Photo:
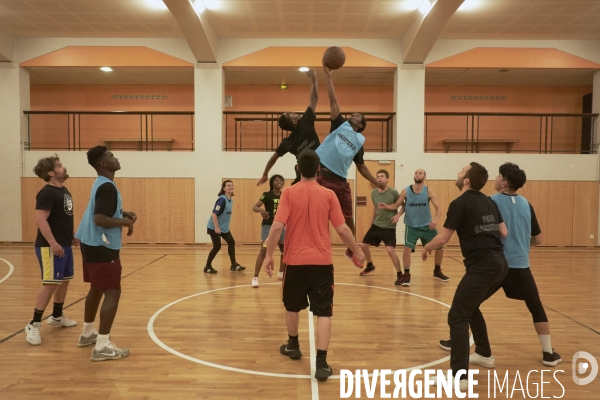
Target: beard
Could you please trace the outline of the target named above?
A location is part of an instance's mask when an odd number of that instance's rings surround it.
[[[455,185],[459,188],[457,189],[462,190],[464,185],[464,179],[466,178],[459,178],[455,183]]]
[[[66,171],[62,176],[62,182],[66,181],[69,177],[68,173]]]
[[[414,182],[417,184],[419,184],[423,182],[424,180],[425,179],[420,179],[414,178]]]

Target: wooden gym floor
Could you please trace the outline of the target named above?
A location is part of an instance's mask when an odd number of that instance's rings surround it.
[[[230,272],[225,245],[213,264],[219,274],[206,275],[202,271],[210,247],[191,247],[126,247],[122,252],[123,275],[121,304],[111,334],[117,346],[130,348],[131,355],[123,360],[94,363],[90,361],[91,348],[77,348],[77,341],[82,329],[84,299],[89,286],[82,282],[80,252],[75,249],[75,279],[71,282],[65,305],[65,314],[80,324],[73,328],[53,328],[42,322],[42,346],[32,346],[27,343],[23,329],[32,317],[35,299],[40,287],[38,264],[32,247],[0,247],[0,300],[2,315],[0,326],[0,398],[5,399],[290,399],[340,399],[340,381],[336,378],[320,384],[311,378],[311,339],[308,312],[301,312],[300,342],[304,357],[296,362],[279,354],[278,349],[287,339],[280,285],[261,271],[259,290],[249,287],[258,246],[237,246],[238,261],[249,269],[236,273]],[[418,252],[412,255],[412,281],[410,287],[394,287],[395,273],[384,249],[372,250],[377,270],[365,278],[343,256],[343,247],[334,247],[336,288],[332,338],[327,359],[337,375],[341,369],[399,369],[434,364],[426,368],[449,369],[448,354],[437,346],[438,340],[448,338],[447,311],[457,285],[464,271],[459,249],[446,249],[442,270],[452,279],[446,283],[432,279],[433,257],[424,265]],[[541,369],[564,370],[556,374],[560,386],[549,372],[544,374],[544,397],[553,396],[565,399],[599,399],[600,377],[587,386],[576,386],[571,377],[571,359],[576,351],[586,351],[600,360],[600,250],[535,249],[532,253],[532,268],[550,322],[553,345],[564,361],[555,369],[541,365],[541,347],[524,303],[507,299],[501,291],[483,305],[498,375],[503,378],[507,370],[511,389],[519,372],[523,386],[527,386],[527,372],[534,370],[529,379],[529,393],[534,396]],[[477,393],[488,399],[488,370],[479,366]],[[515,391],[512,398],[523,398],[523,392]],[[506,398],[506,388],[498,397]],[[52,312],[49,304],[45,317]]]

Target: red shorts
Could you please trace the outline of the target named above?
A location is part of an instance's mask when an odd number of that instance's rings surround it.
[[[119,259],[110,262],[102,263],[89,263],[83,262],[83,272],[84,282],[90,283],[92,289],[109,290],[121,288],[121,279],[122,267]]]
[[[344,218],[352,218],[353,214],[353,201],[350,186],[348,182],[341,181],[327,174],[318,173],[317,177],[317,181],[320,185],[333,191],[336,195],[339,201]]]

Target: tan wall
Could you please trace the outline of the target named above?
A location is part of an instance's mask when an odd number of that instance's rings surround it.
[[[134,227],[134,234],[130,237],[123,235],[123,242],[161,243],[166,242],[194,242],[194,179],[184,178],[116,178],[115,181],[122,195],[124,211],[135,211],[139,218]],[[35,199],[37,193],[45,183],[40,178],[21,178],[22,225],[23,233],[23,241],[35,241],[37,230],[35,219]],[[70,178],[65,184],[72,196],[74,204],[75,229],[76,229],[88,203],[91,187],[95,178]]]

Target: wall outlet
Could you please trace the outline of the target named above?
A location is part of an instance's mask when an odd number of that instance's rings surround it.
[[[594,239],[595,236],[594,235],[590,235],[590,239]]]

